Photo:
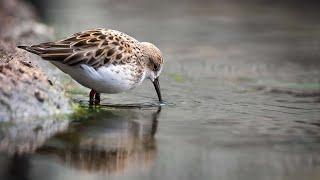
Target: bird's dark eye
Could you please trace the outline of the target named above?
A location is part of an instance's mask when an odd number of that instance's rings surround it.
[[[158,71],[159,70],[159,66],[156,64],[154,64],[153,67],[155,71]]]

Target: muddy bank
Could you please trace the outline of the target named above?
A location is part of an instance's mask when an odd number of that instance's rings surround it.
[[[0,31],[0,121],[13,121],[17,122],[26,117],[45,116],[62,113],[71,112],[71,104],[63,89],[60,79],[61,73],[56,69],[50,63],[46,62],[35,56],[16,48],[17,45],[41,42],[50,40],[53,36],[53,30],[45,25],[38,22],[33,8],[29,5],[21,1],[13,0],[2,0],[0,3],[0,22],[1,26]]]

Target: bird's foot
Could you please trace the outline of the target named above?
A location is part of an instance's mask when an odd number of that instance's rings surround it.
[[[97,90],[92,89],[89,94],[89,104],[92,105],[99,105],[101,100],[100,95],[101,94],[95,91]]]
[[[100,93],[96,93],[94,101],[95,105],[99,105],[101,100],[100,95]]]

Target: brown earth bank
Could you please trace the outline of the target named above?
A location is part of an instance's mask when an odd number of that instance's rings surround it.
[[[7,121],[13,121],[18,122],[28,117],[36,117],[54,115],[52,114],[66,113],[71,111],[71,104],[69,98],[66,96],[59,78],[61,72],[56,69],[49,63],[16,47],[17,45],[43,42],[52,39],[53,35],[52,29],[38,22],[36,14],[31,6],[19,0],[0,0],[0,122]]]

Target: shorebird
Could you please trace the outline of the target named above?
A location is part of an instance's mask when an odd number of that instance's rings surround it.
[[[154,44],[147,42],[140,42],[132,37],[122,32],[109,29],[97,28],[76,33],[64,39],[53,42],[48,42],[30,46],[17,46],[20,48],[40,56],[42,59],[47,60],[63,71],[65,73],[70,75],[75,81],[84,86],[91,89],[89,96],[89,100],[90,104],[100,104],[100,93],[120,93],[134,88],[142,83],[145,79],[149,79],[153,82],[159,101],[162,102],[159,81],[159,77],[162,70],[164,61],[160,50]]]

